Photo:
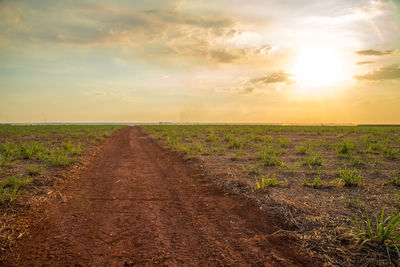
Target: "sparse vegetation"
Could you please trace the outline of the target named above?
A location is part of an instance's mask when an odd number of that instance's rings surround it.
[[[155,125],[143,127],[158,137],[161,136],[160,143],[167,144],[170,139],[175,139],[175,150],[182,151],[188,147],[193,153],[194,157],[216,177],[240,182],[254,189],[254,182],[257,188],[264,189],[275,186],[274,190],[260,191],[266,194],[266,199],[288,209],[307,210],[307,216],[299,212],[292,222],[300,228],[308,228],[308,223],[321,226],[313,228],[312,235],[329,236],[334,239],[333,233],[338,224],[347,225],[342,219],[348,217],[348,213],[358,210],[371,214],[377,212],[377,207],[394,208],[397,213],[400,208],[399,192],[400,178],[399,170],[400,127],[338,126],[285,126],[251,125]],[[284,177],[285,186],[279,181],[275,177]],[[329,250],[331,243],[327,241],[324,248]],[[368,262],[373,262],[376,256],[369,256]],[[347,265],[347,258],[340,264]],[[307,187],[316,188],[321,190],[311,190]],[[336,256],[338,250],[331,250]],[[313,216],[320,219],[309,220]]]
[[[378,216],[378,213],[375,217],[375,224],[374,226],[368,215],[366,215],[360,220],[357,219],[357,214],[352,222],[354,227],[355,233],[354,237],[360,240],[360,249],[366,244],[371,243],[375,243],[386,251],[390,265],[392,264],[391,255],[391,249],[395,250],[399,260],[400,258],[400,253],[399,249],[400,245],[400,232],[399,228],[400,224],[400,214],[395,215],[393,209],[389,216],[385,217],[384,207]]]
[[[362,179],[362,176],[360,172],[355,169],[342,169],[344,170],[340,170],[340,178],[339,182],[342,183],[344,183],[344,185],[349,187],[353,186],[357,186],[361,183]]]
[[[15,200],[19,194],[19,189],[20,189],[27,186],[31,180],[31,178],[29,177],[17,177],[13,175],[12,175],[3,180],[0,184],[0,203],[3,204],[7,202],[11,202]]]
[[[391,184],[392,184],[396,186],[400,186],[400,171],[396,172],[397,171],[393,171],[392,174],[391,179],[385,182]]]
[[[307,155],[310,154],[310,144],[308,143],[304,143],[296,147],[297,150],[299,154],[303,155]]]
[[[260,182],[255,176],[256,184],[257,188],[260,189],[264,189],[270,187],[279,187],[283,185],[276,179],[276,175],[274,174],[271,178],[267,178],[263,176],[262,175]]]
[[[321,186],[321,176],[320,175],[316,176],[313,180],[313,182],[308,182],[305,178],[303,185],[307,187],[320,188]]]
[[[308,166],[310,170],[311,169],[315,166],[322,166],[323,162],[322,157],[318,154],[313,154],[315,155],[311,155],[303,160],[303,165]]]
[[[84,151],[83,147],[98,141],[95,141],[99,138],[103,139],[121,126],[84,126],[74,125],[40,126],[32,125],[22,126],[0,125],[0,177],[8,177],[0,180],[0,202],[3,204],[11,202],[17,199],[21,189],[25,187],[34,178],[40,174],[45,174],[49,168],[67,167],[77,161],[79,157],[83,155]]]

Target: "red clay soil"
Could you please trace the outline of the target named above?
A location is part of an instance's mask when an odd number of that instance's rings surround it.
[[[293,239],[277,231],[281,229],[290,229],[266,211],[260,210],[255,202],[241,195],[231,193],[210,182],[201,172],[188,165],[179,156],[162,148],[141,129],[137,127],[125,127],[105,142],[102,148],[79,177],[63,190],[62,198],[52,200],[43,207],[41,212],[35,215],[29,235],[22,237],[5,264],[9,265],[60,266],[71,265],[94,266],[172,265],[255,266],[319,266],[320,262],[305,255]]]

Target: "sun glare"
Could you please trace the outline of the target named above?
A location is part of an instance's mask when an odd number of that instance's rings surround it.
[[[299,55],[295,59],[293,67],[291,71],[297,84],[308,87],[315,87],[332,86],[344,80],[345,78],[345,74],[344,69],[345,65],[340,56],[335,50],[327,48],[315,48],[307,47],[309,48],[301,49]]]

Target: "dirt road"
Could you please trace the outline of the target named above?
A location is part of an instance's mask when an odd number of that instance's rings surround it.
[[[63,192],[64,199],[51,201],[38,216],[28,236],[21,239],[15,251],[18,255],[18,261],[14,258],[7,264],[24,265],[46,265],[50,266],[71,265],[96,266],[188,265],[237,266],[249,265],[272,266],[315,266],[320,264],[300,252],[294,241],[285,235],[271,234],[286,226],[264,211],[260,211],[255,203],[243,196],[230,193],[211,183],[197,170],[187,165],[181,158],[162,148],[138,127],[125,127],[105,142],[101,150],[82,173],[78,179]]]

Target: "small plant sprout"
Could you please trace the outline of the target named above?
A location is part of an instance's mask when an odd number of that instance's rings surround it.
[[[1,204],[5,204],[7,202],[11,203],[12,202],[17,198],[19,194],[18,189],[18,187],[14,187],[12,190],[8,188],[0,188],[0,202]]]
[[[237,138],[236,138],[234,139],[233,139],[229,145],[229,148],[233,148],[235,149],[243,147],[241,146],[243,145],[241,140]]]
[[[290,139],[285,137],[281,137],[281,139],[280,137],[278,141],[280,146],[280,147],[284,148],[288,147],[290,143]]]
[[[387,184],[392,184],[396,186],[400,186],[400,172],[393,171],[392,174],[392,176],[390,180],[386,181]]]
[[[258,180],[257,177],[255,177],[256,183],[257,188],[260,189],[264,189],[270,187],[280,187],[282,186],[280,182],[276,179],[276,175],[274,173],[272,177],[273,178],[267,178],[264,176],[261,177],[261,181]]]
[[[367,215],[359,221],[356,214],[354,220],[351,220],[355,231],[354,238],[358,239],[361,243],[358,249],[361,249],[365,244],[370,243],[375,243],[384,248],[386,251],[388,258],[390,264],[392,264],[390,253],[392,248],[396,251],[400,261],[400,233],[399,229],[400,225],[400,214],[395,215],[393,209],[388,217],[385,216],[384,208],[382,208],[380,215],[378,213],[375,217],[375,226]]]
[[[306,155],[310,154],[310,144],[308,143],[305,143],[301,144],[302,145],[296,147],[297,150],[300,155]]]
[[[41,168],[37,166],[29,166],[27,169],[28,175],[33,176],[39,175],[42,171],[42,168]]]
[[[360,172],[355,169],[345,169],[339,171],[340,176],[339,183],[344,183],[344,185],[349,187],[354,186],[358,186],[361,182],[363,177],[362,176]]]
[[[250,174],[257,175],[258,175],[262,172],[261,171],[259,164],[255,164],[252,168],[251,166],[250,173]]]
[[[345,140],[339,143],[338,144],[336,150],[337,154],[344,156],[348,156],[352,153],[350,152],[354,150],[357,148],[357,144],[354,141],[350,140]]]
[[[7,202],[11,202],[15,200],[18,197],[19,193],[19,189],[26,186],[30,183],[31,179],[30,177],[22,177],[10,176],[4,180],[0,183],[0,203],[3,204]]]
[[[311,168],[312,170],[313,166],[322,166],[323,162],[322,157],[318,154],[313,154],[315,155],[311,155],[303,160],[303,165],[308,166],[310,170]]]
[[[320,188],[321,186],[321,181],[320,183],[321,176],[319,175],[317,176],[313,179],[313,182],[308,182],[305,178],[303,185],[303,186],[316,188]]]
[[[349,197],[344,197],[344,201],[345,199],[346,206],[355,208],[359,208],[360,206],[360,199],[359,201],[360,195],[358,195],[356,199]]]
[[[276,152],[275,151],[271,151],[268,149],[264,149],[258,156],[259,160],[260,158],[266,166],[280,166],[284,163],[276,156]]]

